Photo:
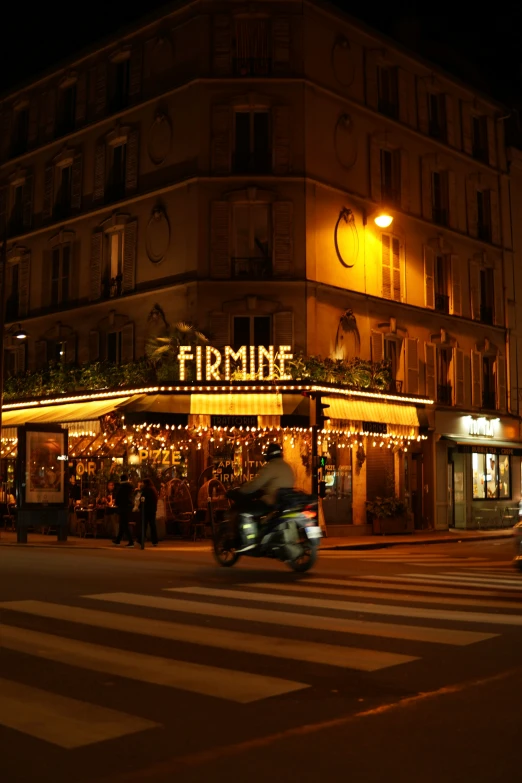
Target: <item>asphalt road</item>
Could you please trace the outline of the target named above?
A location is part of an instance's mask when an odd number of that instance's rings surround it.
[[[0,671],[0,772],[7,783],[79,783],[182,782],[330,781],[423,783],[488,782],[519,778],[519,719],[522,688],[522,575],[511,567],[512,543],[492,542],[400,546],[376,551],[324,552],[314,572],[299,578],[280,564],[243,558],[233,569],[218,569],[209,552],[168,549],[110,549],[98,551],[0,547],[1,666]]]

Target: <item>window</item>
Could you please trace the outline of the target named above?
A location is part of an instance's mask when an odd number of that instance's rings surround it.
[[[452,351],[451,347],[445,347],[439,346],[438,355],[438,375],[437,398],[438,402],[445,405],[452,405],[452,387],[451,383]]]
[[[401,197],[400,158],[400,151],[381,150],[380,154],[381,160],[381,186],[382,200],[390,204],[400,204]]]
[[[390,368],[392,379],[395,381],[396,391],[401,392],[402,390],[402,381],[397,381],[397,376],[400,366],[400,359],[402,344],[402,340],[391,336],[389,337],[385,337],[384,342],[384,359],[390,363]]]
[[[429,94],[429,132],[430,136],[443,140],[446,138],[446,110],[445,95],[441,94]]]
[[[492,356],[482,355],[482,362],[483,375],[482,382],[482,407],[486,409],[496,410],[497,406],[496,397],[496,382],[494,362],[494,358]]]
[[[243,345],[267,346],[271,344],[271,318],[268,316],[235,316],[233,320],[233,340],[234,350],[238,350]]]
[[[19,306],[19,263],[7,265],[7,288],[6,311],[6,322],[14,321],[18,318]]]
[[[449,271],[450,258],[446,255],[440,254],[436,254],[434,260],[434,272],[435,294],[435,309],[440,312],[445,313],[449,313],[449,282],[450,278]]]
[[[61,166],[57,166],[56,171],[56,197],[54,207],[54,217],[59,219],[69,216],[71,211],[72,187],[72,162],[67,165]]]
[[[109,146],[109,162],[110,166],[108,182],[108,198],[111,200],[117,200],[123,197],[125,193],[126,165],[127,151],[127,144],[124,142],[113,146]]]
[[[128,57],[112,63],[112,83],[111,106],[111,111],[118,111],[124,108],[128,105],[129,96],[130,72],[130,58]]]
[[[235,76],[265,76],[269,74],[271,69],[270,30],[268,19],[236,19],[235,46],[233,64]]]
[[[116,364],[120,364],[122,356],[122,333],[120,329],[119,331],[109,332],[107,335],[107,361]]]
[[[398,114],[398,86],[397,69],[390,67],[379,67],[378,72],[378,107],[380,112],[392,118],[396,118]]]
[[[53,248],[52,255],[51,282],[51,305],[66,304],[69,300],[70,259],[71,247],[69,243]]]
[[[490,190],[485,190],[483,191],[477,191],[477,228],[479,238],[490,243],[492,237],[491,220],[491,209]]]
[[[439,225],[447,226],[449,222],[448,207],[448,181],[447,172],[432,172],[432,211],[433,221]]]
[[[382,234],[382,294],[383,298],[392,299],[396,301],[401,301],[401,248],[399,239],[390,235]]]
[[[112,297],[121,295],[122,289],[123,261],[124,232],[120,230],[106,234],[105,271],[106,295]]]
[[[234,225],[234,254],[232,266],[232,277],[262,278],[271,276],[270,222],[270,208],[268,204],[235,204],[233,215]]]
[[[487,117],[483,116],[474,116],[472,119],[472,145],[473,157],[484,162],[488,163],[489,160],[488,147]]]
[[[26,346],[23,344],[16,347],[4,348],[4,372],[6,377],[12,377],[18,375],[24,371],[26,367]]]
[[[493,324],[494,306],[494,270],[491,268],[480,268],[480,321],[487,324]]]
[[[29,113],[28,107],[26,106],[15,112],[13,133],[12,140],[12,155],[17,156],[22,154],[27,151],[28,145]]]
[[[16,183],[12,189],[12,205],[10,219],[10,233],[15,234],[22,233],[23,229],[23,218],[24,196],[24,187],[23,183]]]
[[[53,343],[53,347],[54,361],[58,363],[64,363],[66,359],[66,343],[61,341],[57,341]]]
[[[511,474],[510,457],[506,455],[486,454],[472,453],[472,460],[473,499],[479,500],[495,499],[511,499]]]
[[[238,111],[235,115],[235,128],[234,171],[238,173],[265,173],[271,171],[270,115],[268,111],[264,110],[257,111]]]
[[[76,99],[76,82],[68,86],[61,89],[59,99],[59,108],[58,131],[58,135],[64,135],[70,132],[74,129],[75,125]]]

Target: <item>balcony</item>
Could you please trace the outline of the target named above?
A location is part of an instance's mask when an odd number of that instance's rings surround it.
[[[432,215],[433,221],[438,225],[444,226],[448,226],[449,221],[448,218],[448,212],[446,208],[444,208],[433,206],[432,211]]]
[[[482,241],[491,242],[491,226],[488,224],[478,223],[477,230],[478,228],[478,236]]]
[[[488,390],[483,390],[482,397],[482,407],[485,409],[496,410],[496,395],[494,391]]]
[[[232,169],[234,173],[245,174],[270,174],[272,169],[272,158],[270,150],[264,150],[253,153],[242,153],[235,152],[233,156]]]
[[[448,295],[436,293],[435,296],[435,310],[442,313],[449,314],[449,297]]]
[[[493,309],[491,306],[487,306],[481,305],[480,308],[480,321],[485,324],[493,325]]]
[[[272,263],[270,257],[233,257],[231,269],[233,279],[268,279],[272,277]]]
[[[125,181],[118,182],[109,183],[106,188],[105,195],[105,200],[108,202],[118,201],[123,199],[125,196]]]
[[[118,274],[117,276],[110,278],[105,278],[103,285],[103,298],[116,298],[122,295],[122,274]]]
[[[248,77],[261,77],[270,76],[272,69],[272,61],[268,58],[233,58],[233,72],[235,76]]]
[[[452,388],[451,384],[440,385],[440,383],[437,387],[437,401],[444,405],[452,405]]]
[[[429,121],[429,135],[433,138],[435,138],[440,140],[445,142],[445,135],[444,130],[440,123],[433,121]]]
[[[379,98],[378,105],[378,109],[380,113],[393,119],[397,119],[398,115],[398,107],[397,103],[387,100]]]

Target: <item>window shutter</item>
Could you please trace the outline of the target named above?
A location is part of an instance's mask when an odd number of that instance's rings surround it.
[[[487,128],[488,158],[489,165],[493,167],[497,166],[496,136],[495,120],[489,116],[486,118]]]
[[[384,298],[391,299],[392,288],[391,257],[391,239],[389,235],[383,234],[381,241],[382,273],[382,297]]]
[[[213,67],[214,75],[219,76],[225,76],[231,74],[231,50],[232,46],[231,23],[230,17],[223,15],[216,15],[213,21]]]
[[[273,111],[273,174],[286,174],[290,172],[290,152],[291,148],[290,141],[290,110],[288,106],[276,106]]]
[[[30,146],[34,146],[38,140],[39,132],[39,103],[37,97],[33,97],[30,102],[29,109],[28,132],[28,142]]]
[[[136,42],[132,47],[130,56],[129,73],[129,98],[134,102],[138,100],[141,94],[142,74],[143,50],[141,44]]]
[[[285,17],[276,17],[273,21],[272,35],[273,51],[273,64],[274,72],[279,73],[288,73],[290,66],[291,26],[290,19]]]
[[[491,225],[492,241],[495,244],[500,245],[501,243],[500,219],[499,210],[498,194],[496,189],[491,189],[489,192]]]
[[[47,360],[48,346],[46,340],[40,340],[35,342],[36,361],[36,365],[37,369],[43,369],[46,367],[48,359]]]
[[[95,362],[99,361],[100,357],[100,335],[99,331],[95,330],[91,330],[89,333],[89,362]]]
[[[92,234],[91,241],[90,274],[90,281],[89,300],[94,301],[99,300],[102,295],[102,271],[103,235],[103,231],[96,231]]]
[[[502,270],[499,265],[494,271],[494,295],[493,299],[494,303],[494,324],[500,326],[504,326],[504,307],[503,309],[504,298],[502,274]]]
[[[472,126],[471,104],[462,101],[461,108],[462,140],[464,152],[472,156],[473,147]]]
[[[127,144],[126,171],[125,176],[125,187],[127,195],[137,190],[138,185],[139,143],[139,131],[135,129],[129,133]]]
[[[450,170],[446,172],[448,199],[449,221],[450,228],[458,228],[458,209],[457,200],[456,177],[456,173]]]
[[[475,182],[469,177],[466,182],[467,215],[468,219],[468,233],[472,236],[476,237],[478,233],[478,216],[477,193]]]
[[[76,211],[81,210],[82,194],[82,172],[83,160],[82,153],[79,153],[74,156],[72,168],[71,197],[71,208]]]
[[[426,396],[432,400],[437,400],[436,358],[436,346],[432,343],[425,343],[425,386]]]
[[[16,348],[16,373],[18,374],[23,373],[26,369],[26,365],[27,347],[26,343],[23,343]]]
[[[412,76],[409,72],[401,68],[397,69],[398,90],[399,112],[399,117],[401,122],[407,125],[415,125],[414,119],[412,117],[412,108],[414,104],[413,99],[411,86]]]
[[[472,406],[478,408],[482,408],[482,355],[478,352],[472,350],[471,355],[472,381]]]
[[[372,138],[370,142],[370,178],[371,196],[374,201],[380,202],[382,198],[381,165],[381,149],[374,139]]]
[[[96,67],[95,86],[96,84],[95,93],[95,112],[98,117],[105,112],[107,97],[107,66],[105,62],[99,62]]]
[[[379,363],[383,361],[384,357],[384,334],[378,331],[372,330],[371,333],[371,360],[375,363]]]
[[[378,96],[379,98],[378,81],[377,51],[367,49],[365,52],[365,73],[366,101],[367,105],[375,109],[378,109]]]
[[[410,211],[410,190],[409,167],[409,151],[402,149],[404,150],[400,150],[400,182],[401,204],[403,211],[408,212]]]
[[[448,145],[455,147],[455,131],[454,108],[454,103],[453,96],[449,95],[445,95],[446,140]]]
[[[137,248],[137,220],[133,220],[126,223],[124,228],[123,249],[123,270],[122,291],[125,292],[133,291],[135,287]]]
[[[294,317],[293,312],[288,311],[273,314],[273,339],[276,350],[281,346],[290,346],[293,350],[294,342]]]
[[[120,358],[122,363],[132,362],[134,359],[134,323],[130,322],[124,326],[121,331],[121,354]]]
[[[497,400],[497,409],[501,412],[506,412],[506,360],[504,356],[498,355],[496,360]]]
[[[11,137],[11,130],[12,112],[11,107],[4,104],[0,117],[0,157],[2,161],[5,161],[9,156]]]
[[[419,129],[422,133],[427,134],[429,133],[429,117],[428,94],[426,83],[424,78],[417,78],[417,108]]]
[[[396,238],[392,237],[391,245],[392,251],[392,272],[393,294],[393,299],[396,301],[401,301],[401,248],[399,240]]]
[[[230,317],[228,313],[218,312],[214,312],[210,314],[210,336],[212,345],[220,350],[226,345],[230,345]]]
[[[428,246],[424,246],[424,267],[425,289],[425,306],[431,309],[435,309],[435,293],[434,270],[434,250]]]
[[[407,392],[411,394],[419,394],[419,367],[418,344],[418,340],[415,338],[406,338],[405,342],[406,348],[406,370]]]
[[[45,131],[47,139],[52,139],[54,135],[56,112],[56,90],[52,89],[47,92],[45,96]]]
[[[75,334],[68,336],[66,340],[65,349],[65,364],[75,364],[77,360],[77,339]]]
[[[103,200],[105,189],[105,177],[106,155],[106,147],[104,142],[96,145],[95,154],[94,186],[93,197],[93,201],[98,202]]]
[[[30,252],[26,252],[21,256],[19,264],[19,317],[24,318],[28,315],[29,311],[30,276],[31,266],[31,256]]]
[[[230,278],[231,272],[230,245],[230,207],[228,202],[214,201],[211,206],[211,254],[210,269],[211,277],[227,279]]]
[[[455,405],[465,405],[464,373],[464,351],[455,347],[454,352],[454,399]]]
[[[32,225],[33,217],[33,181],[34,179],[32,174],[28,174],[25,179],[23,187],[23,225],[25,230],[30,230]]]
[[[470,282],[471,302],[472,318],[475,320],[480,320],[480,269],[477,263],[470,261]]]
[[[45,167],[44,180],[44,191],[43,202],[42,217],[44,221],[51,218],[53,206],[53,190],[54,168],[51,164]]]
[[[85,124],[87,112],[87,75],[86,71],[80,71],[76,84],[76,95],[75,118],[75,123],[76,127],[80,127]]]
[[[461,278],[460,261],[458,255],[451,255],[451,294],[452,314],[460,316],[462,313],[462,291]]]
[[[422,160],[422,213],[424,218],[428,220],[432,220],[432,162],[430,158],[425,156]]]
[[[293,245],[294,239],[293,216],[293,202],[274,202],[272,209],[273,217],[273,273],[276,275],[287,275],[291,274],[293,267]]]
[[[216,105],[212,107],[212,139],[211,164],[213,173],[218,174],[226,174],[230,172],[231,156],[231,122],[232,116],[231,107],[224,105]]]
[[[2,186],[4,187],[0,187],[0,231],[2,234],[0,237],[0,241],[3,241],[4,237],[3,235],[4,231],[5,224],[7,216],[7,206],[8,190],[7,186]]]

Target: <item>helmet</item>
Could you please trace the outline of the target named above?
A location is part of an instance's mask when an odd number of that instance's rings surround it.
[[[270,443],[264,455],[267,462],[277,458],[281,458],[283,454],[282,453],[282,447],[277,443]]]

